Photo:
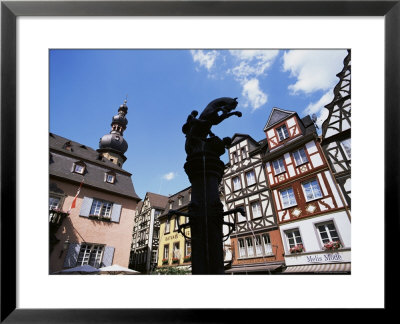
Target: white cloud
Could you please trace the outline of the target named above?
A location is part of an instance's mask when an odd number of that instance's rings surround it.
[[[332,101],[334,97],[333,92],[333,88],[332,88],[324,94],[323,95],[317,102],[311,103],[304,109],[303,113],[306,115],[310,115],[315,114],[317,117],[316,125],[321,129],[322,124],[328,116],[329,110],[323,107]]]
[[[267,95],[261,91],[260,87],[259,86],[259,80],[257,79],[252,79],[243,83],[242,86],[243,86],[242,95],[245,96],[250,104],[253,110],[257,109],[263,105],[267,102]],[[246,106],[248,105],[247,103]]]
[[[168,181],[169,181],[175,178],[176,177],[176,173],[172,172],[170,172],[168,173],[164,175],[163,174],[163,179],[167,180]]]
[[[284,53],[283,60],[283,67],[284,71],[289,71],[291,76],[296,78],[296,82],[288,86],[292,94],[295,94],[299,92],[310,93],[319,90],[326,90],[332,88],[339,80],[336,75],[343,67],[343,58],[347,55],[347,51],[343,50],[291,50]]]
[[[195,62],[196,62],[201,66],[205,67],[209,72],[211,68],[212,68],[215,62],[218,55],[218,52],[214,50],[206,52],[207,51],[199,50],[191,50],[192,57],[194,61]]]
[[[200,50],[192,50],[191,53],[194,63],[198,63],[199,67],[203,67],[207,69],[209,78],[223,77],[229,75],[234,77],[234,80],[240,84],[242,88],[242,94],[246,100],[243,104],[244,107],[251,106],[252,110],[258,109],[266,103],[268,96],[260,87],[260,78],[266,76],[266,72],[271,66],[275,59],[279,55],[279,50],[238,50],[220,51],[212,50],[208,51]],[[226,69],[227,63],[234,67]],[[216,73],[217,67],[220,70]]]

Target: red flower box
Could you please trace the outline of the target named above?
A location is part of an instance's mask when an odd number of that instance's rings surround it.
[[[331,241],[333,242],[329,242],[325,244],[324,245],[324,250],[336,250],[343,246],[342,245],[339,241]]]
[[[297,253],[304,252],[305,250],[303,245],[301,244],[299,244],[291,248],[290,249],[290,253]]]

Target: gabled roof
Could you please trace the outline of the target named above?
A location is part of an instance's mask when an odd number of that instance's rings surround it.
[[[264,127],[264,131],[265,131],[274,125],[295,114],[297,113],[294,111],[285,110],[275,107],[272,110],[267,122],[265,126]]]
[[[257,141],[254,140],[250,135],[246,134],[235,133],[232,137],[231,147],[234,143],[240,142],[246,139],[247,139],[253,142],[254,145],[258,145]]]
[[[163,195],[155,194],[156,193],[147,192],[146,194],[149,200],[151,206],[154,208],[164,209],[168,201],[168,197]]]

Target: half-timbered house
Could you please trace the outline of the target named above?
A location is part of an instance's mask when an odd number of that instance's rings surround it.
[[[314,123],[309,116],[300,118],[296,112],[277,108],[273,108],[264,129],[269,149],[263,156],[266,174],[272,195],[285,253],[285,262],[288,267],[283,273],[299,273],[311,271],[315,273],[327,271],[336,272],[350,272],[350,217],[346,210],[344,201],[321,148]]]
[[[232,138],[231,146],[228,151],[229,159],[223,178],[224,198],[224,205],[226,210],[232,210],[241,206],[245,211],[245,217],[239,213],[227,216],[231,223],[236,222],[236,227],[229,238],[232,251],[232,266],[225,273],[272,273],[280,270],[284,263],[281,239],[275,216],[271,198],[271,194],[265,177],[265,173],[262,162],[261,153],[266,147],[266,141],[257,142],[247,134],[235,134]]]
[[[344,60],[344,66],[341,72],[337,74],[339,81],[334,90],[334,98],[329,104],[325,106],[329,111],[329,115],[322,125],[322,140],[321,144],[336,180],[341,189],[341,194],[344,195],[347,205],[351,208],[351,53],[348,49],[348,54]]]
[[[147,192],[137,211],[135,218],[135,224],[133,228],[132,241],[132,247],[130,259],[130,268],[138,271],[142,273],[149,273],[155,269],[157,265],[159,240],[159,235],[160,225],[158,217],[164,211],[169,197],[149,192]]]

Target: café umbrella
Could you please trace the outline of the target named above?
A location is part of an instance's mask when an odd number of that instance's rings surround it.
[[[114,264],[114,265],[106,267],[103,267],[99,269],[99,274],[108,274],[115,275],[120,274],[129,275],[140,274],[140,272],[124,267],[121,266],[117,264]]]
[[[52,273],[55,274],[95,274],[99,273],[99,269],[89,265],[81,265],[83,266],[79,266],[72,268],[66,269],[56,272]]]

